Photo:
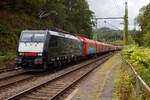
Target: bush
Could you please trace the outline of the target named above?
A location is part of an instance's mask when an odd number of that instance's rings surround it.
[[[16,52],[14,51],[10,51],[8,52],[0,52],[0,61],[5,62],[9,60],[14,59],[16,56]]]
[[[150,86],[150,79],[149,81],[150,77],[150,50],[149,48],[139,47],[135,45],[129,45],[131,46],[126,46],[122,52],[121,51],[121,56],[123,57],[132,64],[135,69],[139,74],[143,80],[147,83],[148,86]],[[142,87],[142,98],[144,98],[150,96],[147,92],[148,91],[145,91]],[[131,81],[135,86],[135,77],[131,79]]]

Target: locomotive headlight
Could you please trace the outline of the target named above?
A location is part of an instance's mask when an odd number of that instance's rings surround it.
[[[24,55],[24,53],[19,53],[20,56]]]
[[[38,53],[38,56],[42,56],[42,53]]]

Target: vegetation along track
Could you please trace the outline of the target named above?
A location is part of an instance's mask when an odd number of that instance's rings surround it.
[[[86,63],[70,68],[66,69],[60,73],[54,76],[55,77],[47,78],[47,79],[40,82],[41,83],[36,84],[33,86],[18,93],[7,98],[7,100],[54,100],[58,98],[60,94],[61,94],[68,89],[74,85],[85,76],[90,72],[96,68],[105,61],[112,56],[112,52],[111,54],[107,54],[97,59],[95,59],[85,64]]]

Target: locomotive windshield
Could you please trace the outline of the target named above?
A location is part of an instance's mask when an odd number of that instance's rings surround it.
[[[39,33],[33,32],[34,33],[28,32],[23,32],[21,38],[21,40],[19,41],[26,42],[44,42],[45,38],[45,33],[41,33],[37,32]]]

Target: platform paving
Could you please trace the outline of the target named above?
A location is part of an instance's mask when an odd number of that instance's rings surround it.
[[[100,100],[112,100],[113,96],[113,92],[114,84],[113,86],[114,81],[114,77],[116,69],[118,68],[120,59],[119,60],[116,64],[116,65],[109,74],[108,79],[104,87],[104,89],[100,97]]]
[[[115,70],[116,70],[118,66],[120,61],[119,58],[119,54],[116,54],[107,61],[92,72],[88,77],[87,79],[80,83],[82,84],[72,92],[65,100],[112,100],[113,94],[113,86],[114,76]]]

